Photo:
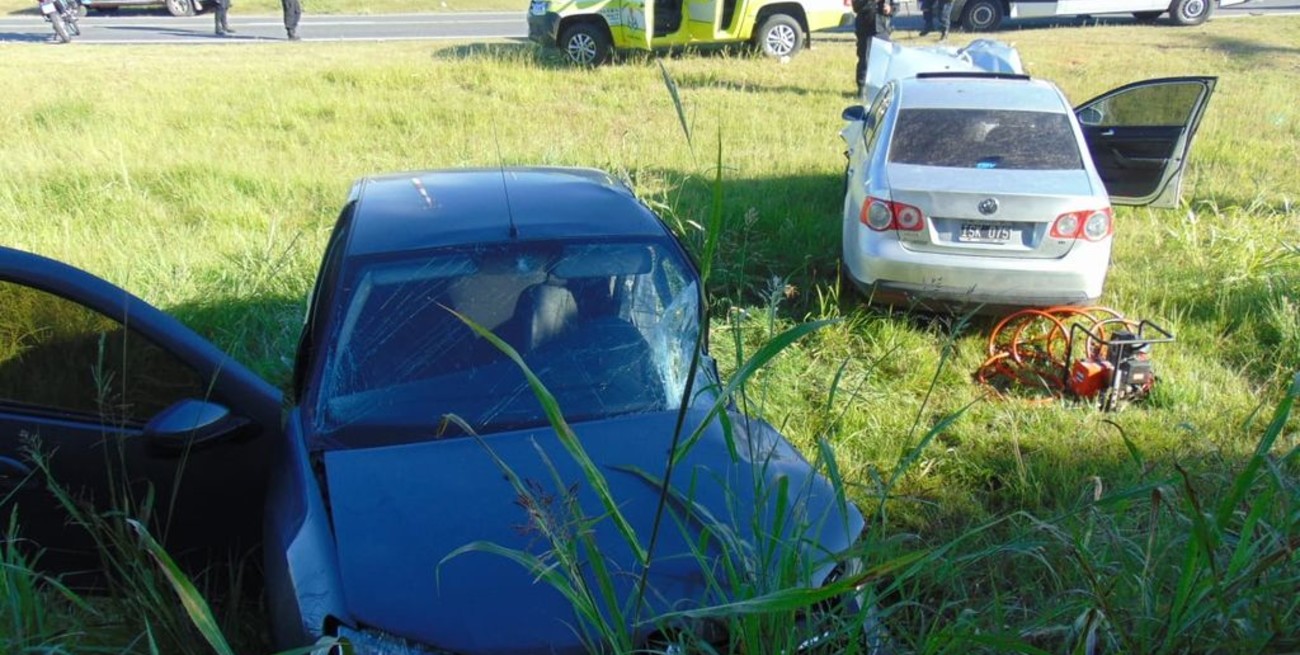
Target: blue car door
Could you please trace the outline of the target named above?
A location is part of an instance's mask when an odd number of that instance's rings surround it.
[[[142,519],[175,556],[195,556],[200,564],[215,556],[244,557],[259,541],[270,450],[281,433],[281,392],[171,317],[126,292],[90,274],[37,255],[0,247],[0,462],[0,515],[6,527],[16,511],[19,537],[41,549],[40,568],[68,571],[95,565],[91,535],[68,515],[67,504],[51,490],[57,486],[81,513],[121,512]]]

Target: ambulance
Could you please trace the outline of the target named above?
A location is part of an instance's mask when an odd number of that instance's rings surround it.
[[[607,62],[615,50],[646,50],[711,44],[749,43],[765,54],[778,59],[792,57],[807,45],[811,32],[849,24],[852,20],[851,0],[531,0],[528,14],[530,39],[546,47],[556,47],[573,63],[592,66]]]

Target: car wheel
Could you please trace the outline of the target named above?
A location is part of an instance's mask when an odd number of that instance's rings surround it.
[[[192,16],[196,13],[194,5],[191,0],[166,0],[165,4],[168,11],[172,16]]]
[[[1154,23],[1163,12],[1161,11],[1141,11],[1139,12],[1133,12],[1133,16],[1136,21],[1140,23]]]
[[[1169,12],[1174,24],[1182,26],[1190,26],[1202,24],[1209,16],[1211,9],[1210,0],[1175,0]]]
[[[766,56],[777,58],[793,57],[802,49],[804,41],[804,35],[802,27],[795,18],[787,14],[774,14],[766,19],[754,36],[754,44]]]
[[[966,31],[979,32],[990,31],[998,28],[1003,18],[1003,10],[1001,4],[996,0],[970,0],[964,7],[961,17],[961,23]]]
[[[583,66],[597,66],[606,63],[610,58],[612,50],[612,44],[609,35],[598,26],[590,23],[578,23],[565,29],[559,40],[559,46],[568,60],[572,63]]]

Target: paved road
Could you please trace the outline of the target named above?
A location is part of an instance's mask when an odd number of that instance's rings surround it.
[[[360,16],[306,14],[299,30],[305,41],[444,40],[478,40],[526,37],[527,29],[523,12],[458,12],[403,15]],[[112,15],[92,14],[82,19],[83,34],[78,43],[179,43],[197,44],[283,41],[285,35],[279,15],[247,16],[233,10],[230,21],[237,34],[225,38],[213,35],[213,20],[210,14],[186,18],[171,17],[160,11],[124,10]],[[0,17],[0,42],[42,42],[52,34],[50,27],[34,11],[29,15]],[[1300,0],[1256,0],[1221,10],[1216,18],[1300,14]],[[915,3],[909,2],[898,22],[898,29],[919,29],[919,15],[914,11]],[[1025,27],[1070,25],[1079,21],[1072,19],[1041,19],[1013,23]],[[1132,22],[1128,17],[1103,17],[1104,22]]]
[[[466,12],[404,15],[350,16],[305,14],[299,27],[299,34],[307,41],[440,40],[444,39],[475,40],[526,37],[527,27],[524,12],[467,13]],[[226,38],[214,35],[214,20],[210,13],[192,17],[172,17],[161,11],[129,11],[125,9],[111,15],[93,13],[79,20],[83,33],[76,43],[182,43],[195,44],[265,42],[286,39],[280,15],[247,16],[233,9],[228,22],[237,33]],[[0,17],[0,42],[45,41],[53,30],[38,15]]]

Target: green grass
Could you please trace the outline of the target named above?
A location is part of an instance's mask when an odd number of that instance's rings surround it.
[[[829,439],[851,494],[865,509],[885,508],[876,539],[883,556],[922,547],[947,548],[945,565],[907,579],[892,591],[911,604],[894,615],[921,650],[969,649],[969,634],[1008,635],[1055,652],[1096,637],[1126,651],[1208,649],[1231,630],[1279,625],[1280,643],[1297,649],[1295,601],[1297,517],[1296,419],[1278,426],[1267,465],[1249,480],[1258,496],[1204,518],[1230,490],[1260,444],[1267,417],[1300,365],[1300,112],[1293,99],[1300,58],[1300,18],[1218,20],[1197,29],[1129,26],[1026,30],[1006,34],[1034,74],[1055,80],[1075,102],[1137,78],[1210,73],[1221,79],[1195,145],[1180,210],[1118,209],[1115,255],[1103,302],[1131,316],[1155,319],[1178,334],[1177,344],[1155,347],[1159,385],[1148,403],[1108,416],[1076,402],[1047,405],[987,399],[970,376],[982,359],[988,321],[957,324],[870,311],[837,282],[843,145],[836,135],[852,83],[852,40],[832,35],[786,65],[727,53],[676,57],[663,62],[677,82],[695,147],[687,145],[655,62],[641,57],[592,71],[553,66],[524,45],[312,44],[186,48],[187,57],[221,62],[176,73],[176,49],[162,47],[76,48],[0,45],[0,87],[10,89],[0,128],[0,242],[68,261],[125,287],[177,316],[276,382],[284,385],[305,298],[330,227],[352,179],[375,172],[436,167],[533,163],[595,166],[626,175],[698,252],[709,216],[714,144],[723,135],[723,232],[710,288],[714,296],[713,348],[726,369],[782,329],[810,318],[842,318],[789,349],[748,386],[765,415],[812,456],[818,439]],[[1290,542],[1278,572],[1231,568],[1240,543],[1248,562],[1274,562],[1271,548]],[[1240,592],[1230,569],[1265,591],[1228,608],[1212,604]],[[1180,583],[1184,560],[1216,562],[1214,574]],[[1214,615],[1175,613],[1173,598],[1202,599]],[[976,403],[918,449],[927,429],[971,402]],[[55,85],[47,73],[56,67],[77,74]]]

